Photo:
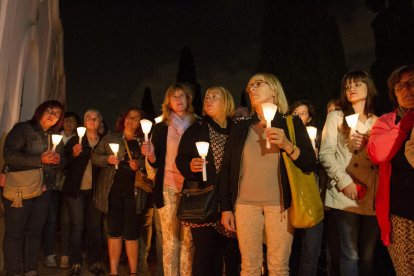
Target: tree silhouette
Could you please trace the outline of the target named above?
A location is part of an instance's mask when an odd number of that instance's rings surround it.
[[[372,23],[375,39],[375,60],[371,67],[371,73],[374,79],[379,95],[376,106],[377,112],[382,113],[390,111],[392,107],[388,97],[387,79],[391,72],[399,66],[414,63],[414,9],[412,1],[402,0],[394,0],[390,1],[382,0],[366,0],[366,5],[373,11],[378,13]]]
[[[265,5],[266,14],[263,24],[261,38],[261,47],[259,71],[274,73],[281,81],[289,102],[304,99],[310,100],[315,106],[323,107],[318,117],[317,123],[324,119],[326,102],[332,98],[337,98],[340,91],[341,78],[345,71],[345,57],[339,31],[334,17],[330,16],[327,11],[327,4],[323,1],[293,0],[289,1],[279,0],[266,0]]]
[[[197,73],[196,68],[194,64],[194,59],[190,47],[185,47],[180,51],[179,66],[177,74],[176,81],[189,84],[193,89],[193,106],[196,114],[201,116],[202,112],[202,104],[201,87],[197,80]]]
[[[240,95],[240,106],[247,107],[249,107],[248,104],[246,96],[246,91],[243,89]]]
[[[150,87],[145,87],[143,97],[141,103],[141,108],[144,112],[145,114],[145,118],[146,118],[153,121],[155,117],[156,113],[155,115],[154,105],[152,97],[152,92]]]

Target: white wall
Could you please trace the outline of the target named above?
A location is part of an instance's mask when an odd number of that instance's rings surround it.
[[[63,58],[63,32],[59,15],[59,0],[0,0],[0,133],[2,137],[16,122],[26,120],[31,118],[36,107],[45,100],[56,99],[65,102],[65,78]]]

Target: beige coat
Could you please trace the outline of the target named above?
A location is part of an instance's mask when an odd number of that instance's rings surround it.
[[[364,215],[375,215],[373,199],[375,191],[368,192],[363,200],[359,201],[349,199],[340,191],[353,182],[351,176],[346,172],[346,168],[351,159],[352,155],[342,131],[343,111],[331,111],[328,114],[322,134],[322,138],[319,158],[326,171],[328,176],[331,180],[326,192],[325,206]],[[370,116],[366,123],[358,122],[359,128],[369,131],[375,122],[377,118],[376,116]],[[371,181],[376,182],[376,177]]]

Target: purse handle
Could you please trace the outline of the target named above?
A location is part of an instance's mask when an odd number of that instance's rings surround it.
[[[289,116],[286,116],[286,120],[289,133],[289,137],[292,143],[296,146],[295,132],[293,122],[292,116],[291,115],[287,115]]]

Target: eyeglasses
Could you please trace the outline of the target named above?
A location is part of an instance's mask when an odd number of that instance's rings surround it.
[[[257,88],[261,86],[262,84],[266,84],[268,85],[270,84],[266,81],[262,80],[257,80],[252,83],[247,85],[246,90],[249,91],[252,87]]]
[[[354,88],[358,88],[362,86],[365,83],[361,82],[356,82],[354,83],[350,83],[345,86],[345,90],[348,91],[349,91]]]
[[[59,110],[55,110],[51,108],[47,108],[44,112],[45,113],[56,117],[60,117],[61,115],[61,111]]]
[[[406,88],[408,89],[413,88],[414,88],[414,78],[411,79],[407,80],[409,81],[397,83],[394,87],[396,92],[400,92]]]

